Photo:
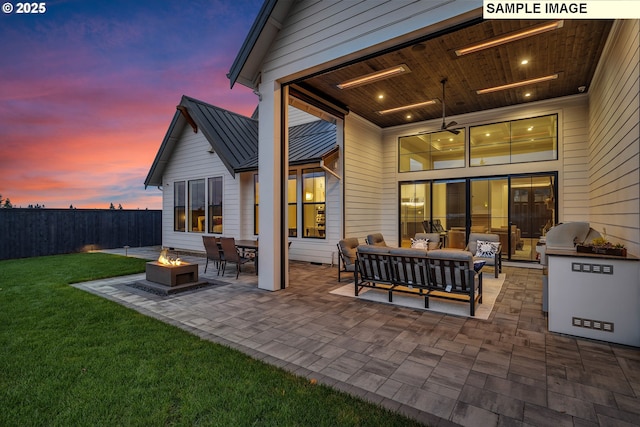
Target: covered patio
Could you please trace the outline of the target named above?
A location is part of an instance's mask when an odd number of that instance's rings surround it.
[[[128,286],[145,274],[75,284],[77,288],[91,292],[188,331],[204,339],[231,347],[272,365],[403,413],[429,425],[546,425],[565,426],[588,425],[637,425],[640,413],[640,350],[635,348],[549,333],[542,310],[541,270],[505,266],[506,278],[488,321],[397,307],[329,294],[347,282],[338,283],[336,266],[290,262],[290,286],[276,293],[257,289],[257,278],[250,269],[236,278],[216,276],[215,268],[204,274],[205,257],[180,255],[185,260],[199,264],[200,277],[217,283],[197,290],[163,297]],[[130,248],[127,255],[156,260],[160,248]],[[124,255],[124,249],[107,251]]]

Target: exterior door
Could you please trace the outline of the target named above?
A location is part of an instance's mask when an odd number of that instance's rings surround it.
[[[511,240],[515,245],[515,250],[512,254],[511,259],[527,261],[532,261],[536,259],[537,253],[535,249],[538,241],[554,223],[555,219],[555,175],[533,175],[529,176],[520,176],[511,178],[511,193],[510,197],[511,209],[511,227],[515,238]]]

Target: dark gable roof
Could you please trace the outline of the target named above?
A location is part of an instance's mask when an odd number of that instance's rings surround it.
[[[289,165],[292,166],[318,162],[336,147],[336,125],[322,120],[318,120],[289,128]],[[258,170],[258,158],[257,156],[238,168],[235,172]]]
[[[214,151],[220,158],[233,177],[238,172],[258,170],[258,120],[237,114],[184,95],[179,106],[184,108],[197,127],[198,132],[202,132]],[[290,165],[318,162],[336,146],[336,125],[319,120],[289,128],[289,153]],[[183,130],[189,123],[183,112],[176,111],[166,134],[145,181],[145,186],[162,186],[162,176]]]
[[[178,107],[183,107],[197,126],[197,130],[203,134],[213,149],[218,155],[232,176],[235,176],[235,170],[241,165],[253,158],[257,157],[258,147],[258,121],[223,109],[187,96],[183,96]],[[170,125],[145,181],[145,187],[151,185],[162,186],[162,176],[183,130],[188,122],[183,113],[176,111]]]

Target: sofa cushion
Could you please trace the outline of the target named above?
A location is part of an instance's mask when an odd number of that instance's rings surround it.
[[[478,240],[477,243],[475,256],[483,258],[494,258],[499,249],[499,243],[495,242],[488,241],[482,240]]]
[[[413,239],[412,237],[411,242],[411,248],[424,249],[429,249],[429,239]]]
[[[395,248],[390,250],[390,254],[392,255],[413,256],[419,256],[423,257],[427,255],[427,250],[424,248]]]
[[[377,253],[381,254],[388,253],[390,252],[391,248],[386,246],[362,245],[359,245],[361,246],[358,246],[357,251],[363,253]]]
[[[357,238],[346,238],[339,241],[338,244],[343,255],[343,260],[346,266],[348,267],[355,264],[356,256],[356,250],[359,245],[359,242]]]
[[[414,238],[417,240],[418,239],[423,239],[428,240],[428,245],[427,249],[431,250],[440,248],[440,234],[438,233],[416,233]]]

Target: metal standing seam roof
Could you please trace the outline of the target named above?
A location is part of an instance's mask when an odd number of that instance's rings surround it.
[[[326,155],[330,153],[336,146],[337,141],[336,136],[336,125],[332,123],[321,120],[294,126],[289,129],[289,165],[292,166],[311,163],[317,163]],[[240,172],[258,170],[258,158],[257,156],[239,167],[235,172]]]
[[[233,177],[239,172],[258,170],[258,120],[237,114],[184,95],[179,106],[185,107],[188,113],[220,159]],[[289,165],[295,165],[318,162],[336,147],[336,128],[335,124],[320,120],[295,126],[289,128]],[[176,112],[145,181],[145,188],[151,185],[162,186],[162,176],[183,130],[188,123],[182,112]]]

